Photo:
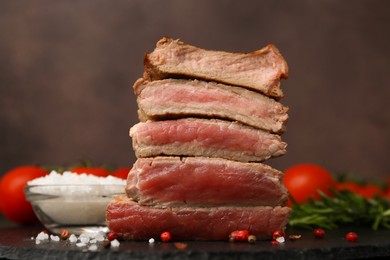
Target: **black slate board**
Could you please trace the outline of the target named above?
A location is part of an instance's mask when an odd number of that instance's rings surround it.
[[[310,230],[287,230],[287,234],[301,234],[302,238],[295,241],[287,241],[283,244],[275,246],[269,241],[258,241],[254,244],[244,243],[233,243],[222,241],[214,242],[186,241],[187,248],[183,250],[177,249],[173,242],[169,243],[157,242],[150,246],[148,242],[121,241],[119,248],[104,248],[100,245],[97,251],[89,251],[85,248],[80,248],[66,241],[55,242],[47,241],[37,245],[31,238],[36,236],[43,228],[39,226],[31,227],[4,227],[0,229],[0,258],[13,259],[261,259],[369,259],[390,259],[390,230],[373,231],[368,228],[355,227],[343,228],[327,231],[325,238],[321,239],[314,238]],[[350,231],[358,232],[359,240],[355,243],[346,241],[345,234]]]

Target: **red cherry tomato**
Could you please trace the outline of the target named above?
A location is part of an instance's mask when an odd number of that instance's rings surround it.
[[[390,179],[389,177],[385,177],[387,178],[384,178],[383,182],[385,183],[387,187],[382,194],[382,195],[384,198],[388,198],[390,201]]]
[[[81,174],[86,173],[84,174],[89,174],[94,175],[100,177],[106,177],[111,174],[110,173],[107,169],[100,167],[88,167],[83,166],[79,167],[76,167],[71,169],[70,171],[74,173]]]
[[[112,172],[111,175],[118,178],[127,179],[128,173],[130,172],[131,168],[129,167],[125,167],[123,168],[119,168]]]
[[[329,188],[335,188],[336,183],[331,174],[331,173],[324,168],[315,164],[303,163],[291,167],[285,170],[284,183],[288,190],[290,194],[294,199],[298,203],[302,203],[306,202],[311,198],[316,199],[320,199],[320,194],[319,196],[318,190],[320,190],[326,194],[331,195]]]
[[[374,197],[383,195],[383,193],[381,189],[378,185],[373,184],[359,185],[353,182],[346,182],[344,183],[339,183],[336,185],[336,189],[339,190],[347,190],[359,195],[365,198],[369,199]]]
[[[382,191],[380,187],[374,184],[366,184],[368,185],[361,186],[358,192],[358,194],[359,194],[365,198],[369,199],[374,197],[376,196],[380,196],[382,195]]]
[[[37,219],[30,203],[25,198],[24,188],[30,180],[41,177],[47,174],[47,171],[40,167],[34,166],[21,166],[11,170],[5,174],[2,178],[0,182],[0,194],[1,202],[0,206],[3,214],[6,218],[14,222],[22,224],[29,224],[38,222],[38,219]]]
[[[384,197],[389,199],[390,201],[390,186],[384,193],[383,195]]]
[[[357,183],[353,182],[344,182],[340,183],[337,183],[335,188],[340,191],[343,190],[347,190],[354,193],[359,193],[360,189],[360,187]]]
[[[390,177],[387,177],[383,179],[383,182],[386,183],[387,183],[387,184],[390,189]]]

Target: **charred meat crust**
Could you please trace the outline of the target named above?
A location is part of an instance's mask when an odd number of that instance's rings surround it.
[[[277,100],[283,97],[283,93],[280,87],[280,78],[288,78],[288,65],[279,51],[274,45],[270,44],[263,48],[252,52],[246,53],[241,52],[231,53],[220,51],[205,50],[185,43],[176,38],[176,40],[166,37],[156,43],[156,48],[153,52],[144,54],[144,78],[151,81],[171,77],[197,78],[198,79],[215,81],[227,84],[236,85],[260,92]],[[187,66],[182,63],[173,64],[171,59],[178,60],[182,57],[190,56],[199,62]],[[202,58],[209,57],[214,60],[216,56],[224,56],[223,61],[218,59],[207,62],[214,65],[208,68],[218,67],[213,71],[212,69],[206,70],[202,69],[203,66],[208,67],[209,64],[202,64]],[[258,62],[258,66],[254,67],[253,62]],[[254,80],[248,81],[251,77]],[[248,61],[250,59],[255,61]]]

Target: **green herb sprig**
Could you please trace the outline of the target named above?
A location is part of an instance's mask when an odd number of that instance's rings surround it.
[[[294,203],[292,207],[292,213],[288,224],[292,227],[311,228],[319,227],[326,229],[333,229],[345,225],[351,225],[370,226],[374,231],[381,227],[388,229],[390,229],[390,202],[388,199],[377,197],[371,199],[367,199],[350,191],[344,190],[339,191],[331,190],[333,196],[329,196],[320,191],[321,200],[312,200],[306,203],[300,204]]]

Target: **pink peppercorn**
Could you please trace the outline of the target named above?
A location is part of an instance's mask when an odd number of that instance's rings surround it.
[[[161,233],[160,237],[163,243],[164,242],[169,242],[172,238],[170,232],[165,232]]]
[[[350,232],[346,234],[346,239],[350,242],[356,242],[358,238],[358,235],[354,232]]]
[[[238,230],[231,232],[229,236],[229,241],[231,242],[248,241],[248,239],[249,235],[250,235],[248,230]]]
[[[323,238],[325,235],[325,230],[324,230],[320,228],[317,228],[313,230],[313,233],[316,238]]]
[[[107,239],[110,241],[112,241],[117,238],[117,234],[114,232],[109,232],[107,236]]]

